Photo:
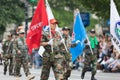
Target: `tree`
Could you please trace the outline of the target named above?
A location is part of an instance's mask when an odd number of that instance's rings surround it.
[[[0,0],[0,27],[4,27],[7,25],[5,24],[14,23],[21,23],[24,19],[24,4],[19,0]]]
[[[53,1],[49,0],[49,2],[53,10],[55,10],[54,12],[56,16],[57,11],[58,13],[60,9],[60,15],[59,15],[61,19],[64,14],[62,14],[62,10],[63,12],[65,11],[64,8],[66,7],[70,10],[66,12],[70,13],[66,15],[68,16],[64,16],[63,19],[64,21],[66,17],[70,16],[69,19],[70,23],[71,22],[73,21],[70,19],[74,19],[69,15],[73,14],[73,10],[76,8],[79,8],[80,10],[80,12],[88,12],[93,14],[97,14],[95,15],[99,18],[99,22],[100,20],[104,26],[105,24],[105,22],[110,19],[110,0],[85,0],[87,1],[81,0],[51,0]],[[115,3],[117,7],[117,9],[119,12],[120,14],[120,4],[119,0],[114,0]],[[57,17],[59,20],[58,16]],[[66,21],[65,23],[67,23]]]

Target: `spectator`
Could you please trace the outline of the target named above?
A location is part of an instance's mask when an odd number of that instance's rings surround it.
[[[116,72],[116,71],[120,70],[117,66],[119,66],[120,64],[120,53],[118,56],[117,54],[117,59],[112,62],[112,63],[108,65],[108,69],[112,72]]]
[[[35,65],[35,69],[39,69],[40,67],[41,65],[42,67],[42,57],[39,55],[38,50],[40,49],[35,49],[34,52],[34,57]]]
[[[102,36],[100,36],[99,41],[99,60],[101,57],[101,61],[102,61],[104,57],[107,53],[107,49],[106,46],[107,44],[104,37]]]

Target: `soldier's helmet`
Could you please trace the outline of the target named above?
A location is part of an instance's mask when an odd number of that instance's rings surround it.
[[[71,29],[67,27],[63,27],[62,30],[69,30]]]
[[[17,33],[20,34],[24,34],[26,32],[22,29]]]

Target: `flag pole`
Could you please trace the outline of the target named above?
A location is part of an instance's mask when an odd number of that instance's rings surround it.
[[[64,41],[63,44],[65,48],[66,51],[69,52],[65,43]],[[60,33],[61,40],[64,39],[60,31],[58,29],[59,35]]]
[[[50,29],[49,33],[50,31],[50,39],[52,39],[51,28]],[[51,50],[53,54],[53,45],[51,45]],[[50,28],[50,23],[49,26]]]
[[[50,33],[50,39],[52,39],[51,28],[49,28],[50,30],[49,30],[49,33]],[[49,4],[48,1],[46,0],[46,7],[49,6]],[[53,45],[51,45],[51,50],[53,54]],[[49,27],[50,27],[50,21],[48,17]],[[48,16],[49,17],[49,16]]]

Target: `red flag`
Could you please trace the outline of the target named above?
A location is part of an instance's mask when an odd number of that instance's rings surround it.
[[[26,42],[29,49],[29,53],[31,53],[33,48],[35,47],[39,47],[40,46],[40,42],[41,38],[42,27],[48,25],[48,19],[45,5],[44,4],[44,0],[39,0],[36,10],[32,19],[32,21],[29,29],[27,35]]]

